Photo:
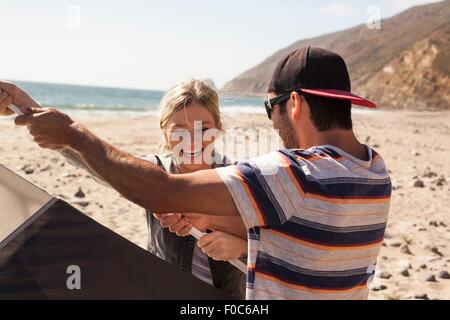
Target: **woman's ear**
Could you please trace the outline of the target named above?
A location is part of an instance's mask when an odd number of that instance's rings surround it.
[[[304,107],[304,102],[303,97],[302,97],[296,92],[292,92],[291,95],[291,100],[293,103],[292,107],[291,105],[291,110],[292,118],[295,120],[299,120],[303,111]]]

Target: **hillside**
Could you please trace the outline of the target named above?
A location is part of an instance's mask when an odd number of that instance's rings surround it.
[[[352,79],[353,91],[366,96],[376,101],[383,108],[432,109],[450,109],[450,99],[448,91],[450,78],[450,0],[412,8],[388,19],[382,20],[382,30],[369,30],[364,24],[347,30],[299,41],[277,52],[258,65],[237,77],[225,85],[222,91],[236,95],[253,96],[263,96],[267,88],[268,81],[277,62],[285,55],[294,49],[309,45],[319,46],[337,52],[343,56],[347,62]]]

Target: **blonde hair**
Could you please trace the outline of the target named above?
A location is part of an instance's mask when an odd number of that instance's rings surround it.
[[[160,119],[159,117],[160,128],[163,134],[159,147],[162,152],[170,151],[170,145],[166,133],[166,127],[173,114],[184,109],[190,105],[196,103],[206,108],[212,115],[217,129],[222,130],[221,114],[219,108],[219,98],[217,92],[211,87],[204,82],[199,80],[191,80],[180,84],[167,91],[160,104]]]

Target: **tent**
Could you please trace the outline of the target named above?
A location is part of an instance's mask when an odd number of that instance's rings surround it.
[[[0,164],[0,299],[183,299],[197,300],[228,299],[226,294],[167,263],[142,249],[91,219],[65,202],[50,195]]]

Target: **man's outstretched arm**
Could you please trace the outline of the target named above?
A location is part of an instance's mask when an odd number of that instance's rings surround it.
[[[94,172],[126,198],[131,201],[143,207],[159,213],[186,212],[194,212],[217,215],[239,215],[234,202],[226,186],[215,170],[207,170],[195,173],[182,175],[170,175],[157,166],[120,150],[98,137],[80,123],[74,123],[66,114],[54,109],[39,109],[33,114],[18,117],[15,122],[19,125],[27,125],[36,142],[42,146],[51,149],[72,148]]]

